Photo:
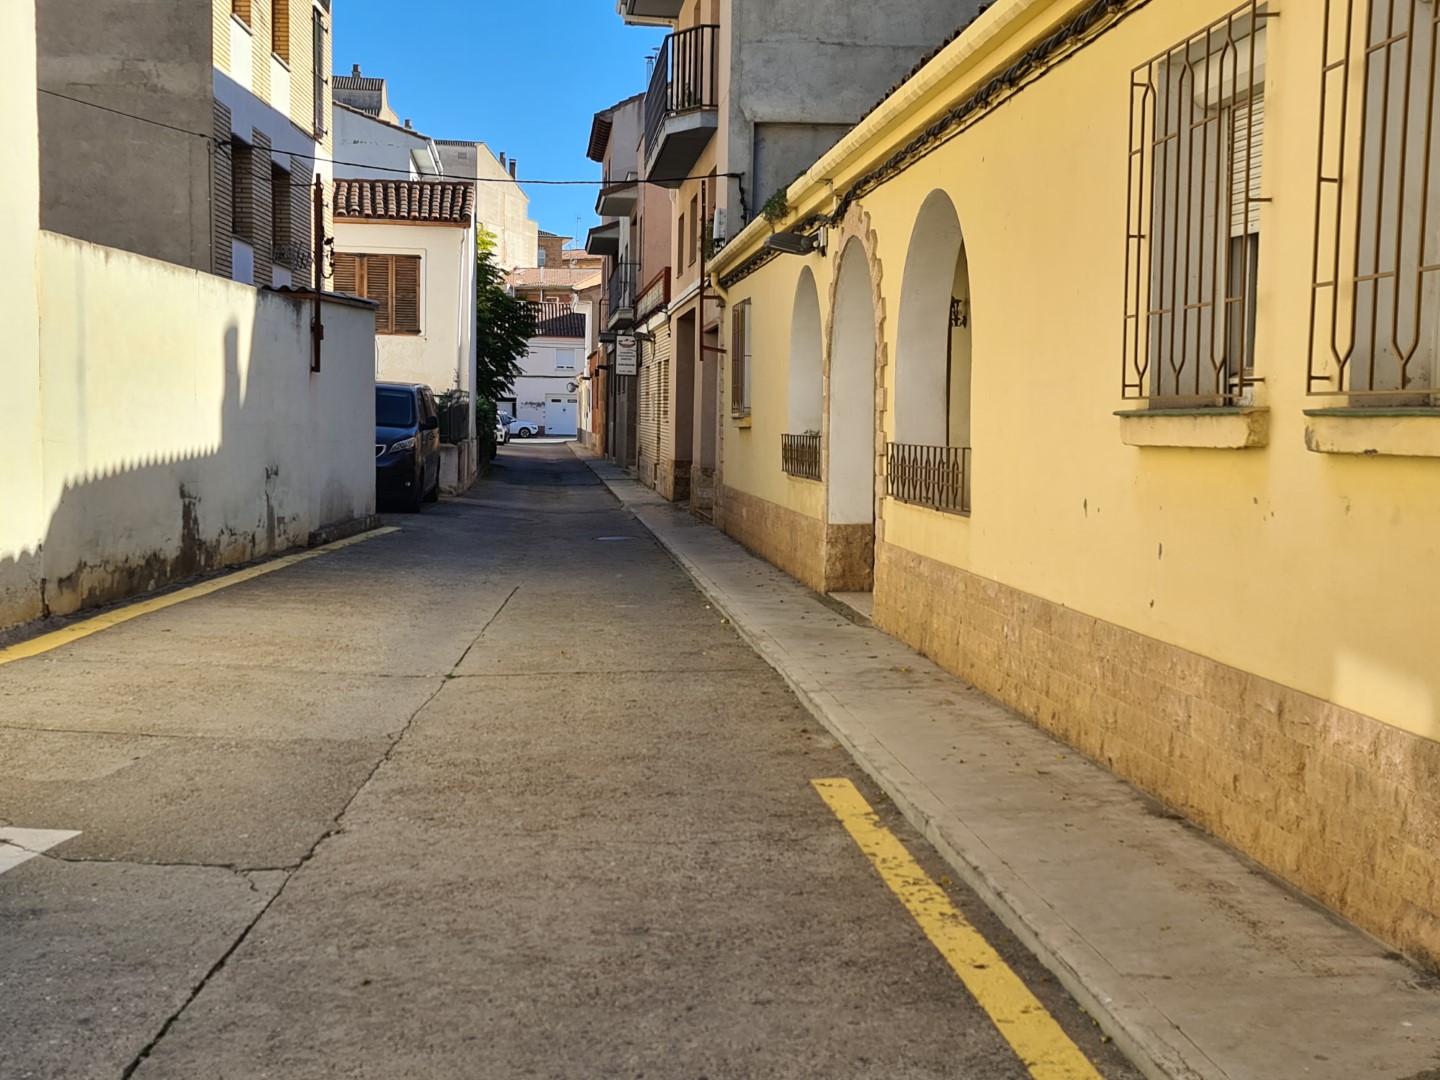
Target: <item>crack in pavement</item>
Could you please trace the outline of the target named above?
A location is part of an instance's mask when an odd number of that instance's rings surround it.
[[[456,673],[463,664],[470,653],[488,630],[500,616],[521,587],[517,584],[505,598],[462,654],[447,676],[447,680],[458,677]]]
[[[419,716],[438,696],[472,649],[518,591],[517,585],[486,622],[451,670],[450,674],[412,713],[390,744],[333,819],[330,827],[319,837],[293,867],[284,870],[286,877],[272,895],[241,930],[230,945],[194,986],[179,1007],[166,1019],[157,1032],[141,1049],[121,1074],[120,1080],[130,1080],[152,1054],[213,978],[221,972],[301,870],[315,857],[325,842],[344,831],[344,820],[352,806],[385,765],[392,761],[396,750],[412,729]],[[250,888],[259,894],[252,880]]]

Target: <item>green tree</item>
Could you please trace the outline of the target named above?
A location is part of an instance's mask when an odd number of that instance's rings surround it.
[[[476,385],[477,405],[492,404],[508,394],[516,378],[523,374],[518,359],[527,353],[529,341],[537,332],[535,306],[507,294],[503,274],[494,260],[495,236],[482,230],[479,235],[477,255],[477,376]]]

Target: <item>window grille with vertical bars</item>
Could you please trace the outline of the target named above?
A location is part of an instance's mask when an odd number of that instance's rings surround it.
[[[1255,381],[1256,278],[1259,264],[1261,186],[1265,116],[1264,88],[1266,25],[1271,16],[1264,5],[1251,0],[1132,72],[1129,164],[1123,393],[1126,398],[1148,398],[1154,406],[1184,407],[1243,403]]]
[[[1348,395],[1350,405],[1427,406],[1440,400],[1440,278],[1440,169],[1436,169],[1437,40],[1440,36],[1440,6],[1432,0],[1325,0],[1314,261],[1308,387],[1310,394]]]

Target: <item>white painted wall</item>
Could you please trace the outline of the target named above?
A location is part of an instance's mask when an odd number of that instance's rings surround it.
[[[523,375],[515,381],[513,390],[516,417],[548,428],[547,405],[552,396],[576,402],[576,419],[579,415],[579,390],[570,390],[570,384],[578,382],[585,369],[586,347],[585,338],[545,338],[532,340],[529,354],[522,361]],[[557,357],[563,352],[569,352],[574,358],[574,367],[564,367],[557,364]]]
[[[407,169],[411,178],[422,178],[422,173],[434,177],[442,169],[435,143],[426,136],[337,105],[333,113],[335,160],[346,163],[337,167],[336,175],[348,179],[404,179]]]
[[[240,137],[248,141],[252,130],[259,130],[270,139],[274,155],[298,155],[301,159],[300,179],[318,172],[328,180],[333,174],[328,154],[307,133],[296,126],[287,115],[256,96],[248,89],[220,70],[214,69],[214,91],[216,99],[230,109],[232,130]]]
[[[123,597],[190,573],[247,560],[305,542],[310,530],[373,512],[373,317],[369,308],[326,303],[323,371],[310,373],[310,305],[187,269],[48,233],[40,233],[37,257],[42,442],[24,470],[6,469],[0,488],[5,504],[39,486],[39,505],[26,531],[43,541],[42,573],[49,612],[62,613]],[[0,596],[0,626],[33,617],[37,597]],[[34,544],[5,530],[0,565],[12,563]]]
[[[0,473],[0,604],[0,625],[40,615],[41,545],[44,539],[39,348],[36,261],[39,220],[39,177],[35,11],[33,3],[0,3],[0,98],[9,104],[0,111],[0,144],[6,148],[6,164],[0,173],[0,250],[6,253],[5,287],[0,290],[0,325],[5,326],[3,356],[0,362],[0,402],[4,402],[8,463]]]

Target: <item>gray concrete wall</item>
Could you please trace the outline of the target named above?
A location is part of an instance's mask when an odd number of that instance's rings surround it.
[[[39,98],[42,228],[205,271],[211,270],[211,141],[42,93]],[[213,131],[213,23],[210,5],[191,0],[41,0],[37,5],[39,87],[191,132]]]
[[[721,124],[720,171],[744,172],[750,216],[780,187],[788,185],[904,78],[918,61],[975,15],[981,0],[766,0],[721,0],[721,24],[729,29],[722,44],[721,68],[728,73],[729,91]],[[734,181],[726,186],[731,235],[738,232],[738,203]],[[755,125],[765,125],[763,145],[755,138]]]

